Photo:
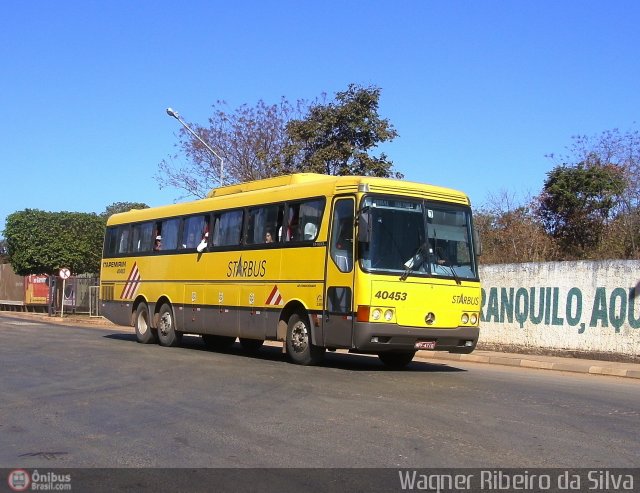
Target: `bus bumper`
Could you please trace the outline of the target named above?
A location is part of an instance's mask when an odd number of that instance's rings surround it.
[[[416,347],[417,343],[424,343],[428,346],[435,344],[432,350],[441,351],[448,351],[452,353],[470,353],[475,349],[479,335],[479,327],[460,327],[436,329],[432,328],[419,328],[383,323],[356,322],[354,329],[354,350],[360,352],[377,353],[389,351],[414,351],[422,347]]]

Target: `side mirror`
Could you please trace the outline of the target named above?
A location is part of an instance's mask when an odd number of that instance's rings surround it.
[[[473,237],[475,248],[475,252],[477,256],[481,256],[482,254],[482,244],[480,236],[478,231],[474,226],[473,231]]]
[[[372,234],[371,229],[371,222],[372,224],[371,213],[367,210],[363,210],[358,216],[358,242],[363,243],[370,243]]]

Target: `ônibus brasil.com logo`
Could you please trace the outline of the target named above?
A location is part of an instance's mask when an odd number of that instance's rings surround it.
[[[10,472],[8,476],[8,484],[11,489],[18,492],[25,491],[28,489],[31,483],[31,479],[29,473],[22,469],[18,469]]]
[[[33,491],[71,491],[71,474],[58,474],[54,472],[39,473],[37,469],[30,473],[23,469],[17,469],[11,471],[8,476],[7,481],[9,486],[13,491],[20,492],[26,491],[30,488]]]

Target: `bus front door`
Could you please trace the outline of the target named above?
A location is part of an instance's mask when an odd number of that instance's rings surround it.
[[[324,346],[330,348],[352,348],[353,316],[354,254],[354,222],[355,200],[349,197],[334,199],[332,210],[331,227],[326,263],[323,327],[324,341]]]

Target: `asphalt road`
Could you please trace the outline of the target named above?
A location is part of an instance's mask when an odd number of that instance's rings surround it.
[[[132,332],[51,325],[1,315],[0,320],[0,467],[382,467],[405,468],[442,467],[640,467],[640,380],[463,363],[433,364],[415,361],[404,371],[389,371],[374,357],[330,353],[322,367],[301,367],[288,363],[278,348],[264,347],[257,356],[246,356],[237,344],[226,353],[208,351],[197,337],[185,337],[182,348],[138,345]]]

